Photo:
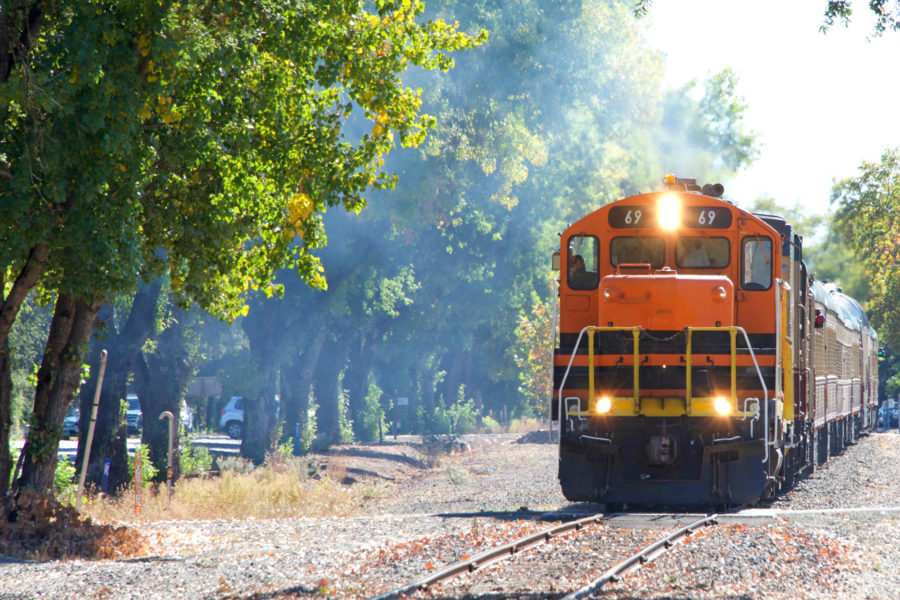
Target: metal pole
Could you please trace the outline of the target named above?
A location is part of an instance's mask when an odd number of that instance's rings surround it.
[[[97,384],[94,395],[90,422],[85,443],[85,447],[77,489],[76,498],[76,507],[80,506],[82,502],[82,496],[91,449],[96,422],[99,402],[107,361],[108,354],[106,349],[101,350],[101,361]]]
[[[142,504],[142,462],[141,449],[139,446],[134,456],[134,475],[135,497],[135,505],[134,509],[135,515],[140,515]]]
[[[170,503],[173,492],[173,449],[174,437],[175,419],[173,413],[169,411],[165,411],[159,415],[159,420],[168,419],[169,423],[168,455],[167,458],[167,484],[166,507],[167,511],[170,507]]]

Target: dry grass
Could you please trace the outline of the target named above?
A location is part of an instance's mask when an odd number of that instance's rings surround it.
[[[134,489],[130,488],[117,498],[101,498],[97,496],[87,497],[81,512],[99,522],[118,521],[199,520],[296,517],[301,516],[328,516],[354,514],[362,499],[373,490],[351,490],[330,477],[314,480],[308,478],[308,462],[301,460],[286,460],[273,462],[249,472],[243,472],[239,469],[223,471],[220,477],[182,479],[176,483],[169,508],[166,507],[166,488],[164,484],[154,488],[145,488],[142,493],[140,514],[136,514]]]
[[[547,428],[546,418],[537,419],[529,417],[528,418],[518,419],[513,419],[508,430],[509,433],[525,434]]]
[[[337,456],[329,456],[324,469],[324,473],[330,481],[342,484],[348,475],[348,469],[346,461],[343,457]]]

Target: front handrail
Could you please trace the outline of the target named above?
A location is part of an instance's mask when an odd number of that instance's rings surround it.
[[[589,378],[589,403],[595,396],[594,350],[594,333],[597,331],[626,331],[631,330],[633,338],[633,398],[636,407],[639,402],[639,339],[642,328],[637,326],[631,327],[599,327],[587,326],[588,334]]]
[[[588,332],[589,380],[589,399],[593,398],[595,390],[594,363],[594,341],[593,334],[597,331],[632,331],[634,343],[633,353],[634,361],[633,369],[634,373],[633,378],[634,387],[633,395],[636,402],[639,397],[639,378],[638,374],[639,362],[639,338],[642,328],[638,326],[630,327],[609,327],[585,326],[580,332],[573,349],[559,388],[558,397],[559,419],[562,420],[562,407],[563,401],[562,394],[575,357],[584,333]]]
[[[745,328],[735,326],[735,329],[741,332],[744,337],[747,347],[756,369],[761,386],[764,392],[763,404],[764,418],[763,426],[765,455],[762,462],[767,463],[769,459],[768,422],[768,391],[760,368]]]
[[[731,395],[733,406],[737,404],[736,379],[736,335],[739,331],[743,336],[755,368],[764,393],[764,423],[763,427],[765,454],[762,462],[768,462],[769,457],[768,420],[768,390],[747,333],[744,328],[736,326],[723,327],[687,327],[687,341],[685,362],[687,367],[686,376],[686,385],[687,389],[686,404],[690,402],[691,394],[691,367],[692,345],[692,332],[697,331],[721,331],[728,330],[730,334],[731,366]]]
[[[765,453],[762,462],[768,462],[770,442],[768,436],[768,390],[756,356],[745,328],[738,326],[727,327],[686,327],[687,344],[685,349],[686,375],[686,410],[691,398],[691,373],[692,335],[694,331],[730,331],[731,381],[731,396],[733,404],[737,404],[736,357],[737,351],[736,336],[739,331],[744,339],[763,391],[763,428]],[[558,390],[558,420],[562,424],[564,407],[563,392],[576,355],[584,334],[588,333],[588,356],[589,360],[588,371],[589,389],[588,404],[594,397],[595,390],[594,359],[594,334],[598,331],[631,331],[633,336],[633,396],[636,409],[640,400],[639,379],[639,342],[640,334],[643,330],[640,326],[624,327],[609,327],[585,326],[579,333]],[[560,431],[559,443],[561,456],[562,431]]]
[[[586,326],[580,331],[573,348],[564,374],[559,386],[557,407],[558,411],[558,421],[561,425],[563,421],[563,391],[575,357],[583,336],[588,331],[589,371],[589,390],[588,403],[594,396],[594,351],[593,334],[597,331],[633,331],[634,347],[633,351],[634,357],[634,388],[633,392],[636,403],[639,397],[639,377],[638,373],[639,365],[639,338],[642,328],[638,326],[630,327],[608,327]],[[560,458],[562,451],[562,429],[560,426],[559,445]]]
[[[709,331],[716,332],[729,331],[730,335],[731,390],[731,399],[732,405],[737,406],[736,367],[736,339],[737,327],[686,327],[686,334],[685,362],[686,366],[686,407],[687,414],[691,414],[692,387],[692,361],[693,351],[692,344],[693,332],[698,331]]]

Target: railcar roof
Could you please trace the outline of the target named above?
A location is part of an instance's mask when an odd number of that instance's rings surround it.
[[[845,326],[853,330],[864,331],[868,334],[877,337],[869,323],[865,312],[859,303],[854,299],[846,295],[834,284],[815,281],[811,288],[815,300],[836,313]]]

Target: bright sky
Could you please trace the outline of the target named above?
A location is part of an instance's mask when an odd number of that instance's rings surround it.
[[[900,32],[870,39],[872,21],[865,1],[854,2],[854,18],[849,29],[838,23],[824,35],[820,31],[826,0],[758,0],[751,2],[712,0],[655,0],[650,10],[650,42],[667,55],[667,79],[677,86],[693,78],[702,78],[731,66],[739,76],[739,92],[747,103],[746,121],[763,145],[757,163],[726,184],[726,195],[742,206],[761,196],[771,196],[785,206],[797,201],[811,213],[823,213],[828,207],[832,180],[855,176],[862,161],[878,161],[885,148],[900,146]]]

